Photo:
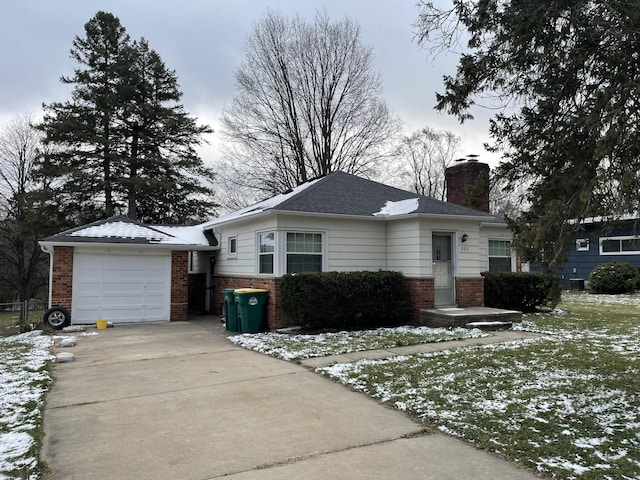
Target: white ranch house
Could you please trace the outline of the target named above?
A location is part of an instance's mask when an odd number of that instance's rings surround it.
[[[341,172],[335,172],[299,186],[291,191],[199,225],[188,227],[149,226],[121,217],[115,217],[54,235],[41,242],[43,249],[52,255],[50,305],[63,307],[70,315],[72,323],[94,323],[99,317],[115,322],[186,320],[190,311],[220,314],[223,300],[221,290],[225,288],[268,288],[267,319],[269,328],[274,329],[295,323],[295,319],[285,319],[280,307],[279,286],[283,274],[306,271],[329,271],[390,270],[403,272],[409,285],[413,308],[408,322],[418,322],[421,309],[443,306],[471,307],[484,305],[483,270],[514,270],[515,263],[510,246],[511,234],[503,220],[488,213],[487,165],[475,161],[456,165],[447,171],[449,202],[443,202]],[[463,206],[479,200],[479,210]],[[480,194],[469,200],[470,193],[479,188]]]

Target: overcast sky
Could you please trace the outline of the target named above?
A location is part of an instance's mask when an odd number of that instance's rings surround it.
[[[476,119],[461,126],[456,119],[433,109],[436,91],[442,91],[442,75],[454,73],[458,58],[453,55],[440,55],[434,63],[415,43],[413,26],[418,16],[417,0],[162,0],[0,0],[2,8],[0,16],[0,125],[18,114],[41,115],[41,103],[70,100],[69,87],[59,82],[60,75],[70,75],[77,64],[68,57],[75,35],[84,36],[84,24],[101,9],[118,17],[132,39],[146,38],[168,67],[175,70],[184,95],[183,103],[189,113],[219,132],[219,122],[222,110],[234,95],[234,73],[243,58],[244,42],[254,23],[262,17],[268,8],[276,8],[289,17],[298,13],[309,20],[324,7],[332,19],[348,16],[360,25],[363,43],[373,48],[375,68],[383,78],[385,100],[392,111],[402,120],[406,134],[427,126],[452,131],[462,138],[462,155],[479,154],[481,159],[497,165],[496,156],[485,152],[481,145],[488,140],[488,111],[472,111]],[[209,146],[201,150],[202,157],[209,163],[218,157],[219,133],[208,135]]]

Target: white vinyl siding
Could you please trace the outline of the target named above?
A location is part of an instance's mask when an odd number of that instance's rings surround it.
[[[419,221],[415,219],[401,220],[387,222],[387,269],[394,271],[399,271],[410,277],[416,277],[431,274],[430,244],[431,244],[430,234],[427,230],[421,231]]]
[[[275,215],[251,221],[235,223],[225,232],[224,226],[219,227],[223,239],[235,234],[237,238],[237,258],[228,260],[226,253],[226,241],[222,242],[223,253],[216,256],[215,275],[250,276],[258,274],[258,234],[262,232],[277,231],[280,239],[275,248],[280,250],[279,259],[274,266],[274,276],[280,276],[286,272],[286,232],[318,233],[323,235],[323,271],[395,270],[401,272],[410,277],[423,277],[432,275],[431,240],[433,232],[449,232],[455,236],[455,244],[456,276],[473,277],[488,269],[488,238],[511,240],[511,236],[506,227],[494,226],[481,227],[476,220],[458,220],[426,218],[413,218],[383,221],[378,219],[336,218],[300,215]],[[462,243],[461,238],[466,233],[467,241]]]

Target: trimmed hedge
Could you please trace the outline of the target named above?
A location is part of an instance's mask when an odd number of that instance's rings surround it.
[[[524,312],[534,312],[540,307],[554,307],[559,303],[561,294],[560,280],[556,276],[530,272],[483,272],[485,280],[484,285],[485,305],[489,307],[518,310]]]
[[[361,272],[333,272],[288,274],[283,277],[280,290],[283,313],[292,323],[311,330],[353,330],[406,324],[410,306],[409,292],[402,273],[385,271],[373,272],[363,271]]]
[[[637,288],[638,278],[638,271],[628,263],[624,262],[608,262],[610,263],[600,264],[590,272],[589,287],[595,293],[604,293],[613,294],[633,292]]]

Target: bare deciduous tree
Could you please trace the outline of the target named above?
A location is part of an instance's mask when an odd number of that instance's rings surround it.
[[[42,136],[32,125],[32,118],[26,114],[10,120],[0,131],[0,205],[2,209],[0,217],[0,271],[4,272],[0,277],[0,289],[8,299],[24,301],[37,295],[39,289],[46,285],[46,258],[40,249],[38,243],[38,229],[34,222],[34,217],[30,195],[34,188],[32,176],[34,164],[39,154]]]
[[[396,152],[396,170],[394,183],[418,194],[432,197],[444,201],[446,197],[445,172],[446,168],[452,165],[459,153],[461,139],[451,132],[437,130],[427,127],[402,138]]]
[[[490,212],[495,215],[511,219],[519,217],[522,213],[529,208],[530,204],[527,198],[527,190],[530,182],[523,181],[518,184],[512,184],[505,179],[493,174],[490,180]]]
[[[245,60],[236,74],[237,93],[223,114],[222,122],[228,143],[225,159],[227,180],[236,185],[271,194],[281,192],[313,178],[338,170],[356,174],[372,174],[386,153],[386,147],[397,131],[399,123],[381,98],[382,84],[380,76],[372,71],[373,60],[371,48],[362,46],[359,25],[347,18],[333,23],[325,12],[319,12],[310,24],[299,17],[288,19],[271,10],[254,28],[246,43]]]

